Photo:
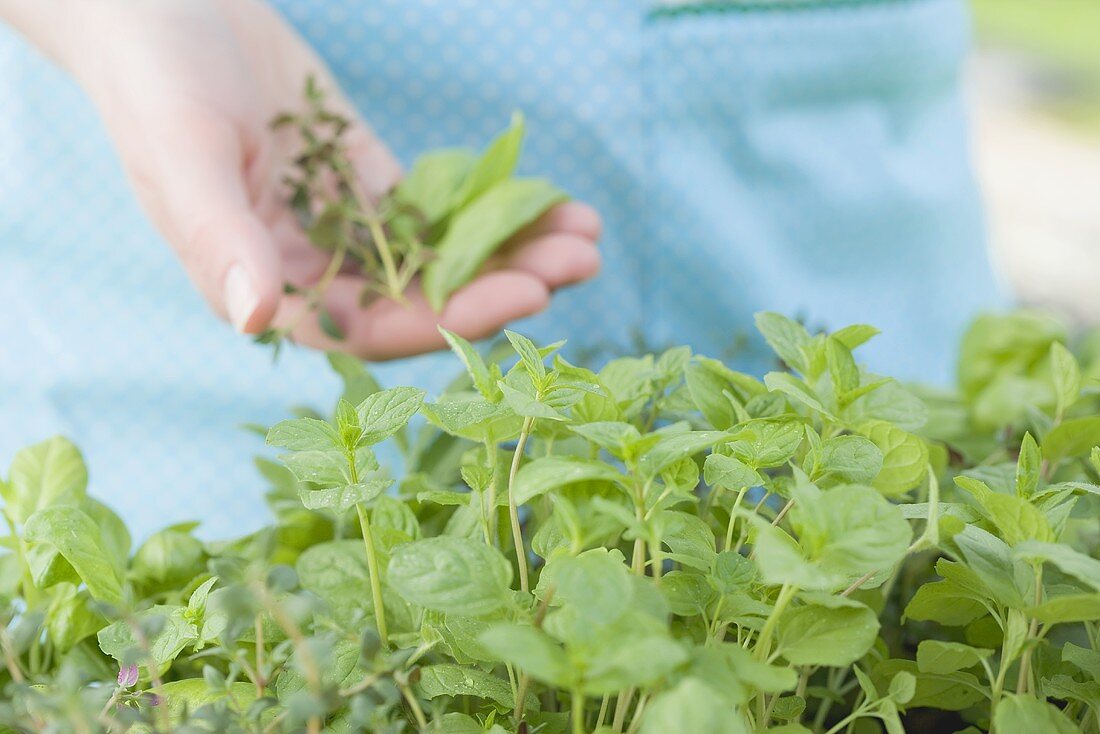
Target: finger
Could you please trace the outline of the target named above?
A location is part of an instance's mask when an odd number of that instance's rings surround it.
[[[557,233],[573,234],[594,242],[598,240],[602,233],[602,221],[597,211],[587,203],[576,201],[567,201],[552,208],[532,224],[523,229],[512,238],[513,242],[520,243],[546,234]]]
[[[556,233],[538,237],[495,259],[489,266],[518,270],[529,273],[543,281],[549,289],[554,290],[592,278],[598,273],[601,263],[600,255],[594,243],[588,238],[576,234]]]
[[[539,278],[518,270],[501,270],[481,276],[454,294],[440,315],[432,310],[419,290],[410,291],[407,303],[400,304],[388,299],[379,299],[365,308],[360,307],[359,301],[363,280],[352,276],[341,276],[334,280],[326,295],[324,306],[344,335],[340,341],[324,333],[315,314],[306,314],[294,331],[294,341],[319,349],[344,351],[366,359],[381,361],[414,355],[443,348],[444,342],[437,329],[439,325],[468,339],[476,340],[497,332],[509,322],[535,314],[544,309],[549,303],[549,289]],[[303,307],[299,299],[287,298],[277,320],[290,319]]]
[[[241,135],[229,121],[203,114],[182,115],[156,132],[165,143],[151,151],[144,183],[153,202],[153,207],[189,275],[216,313],[232,322],[238,332],[255,333],[266,327],[276,312],[281,290],[281,269],[277,249],[270,232],[253,212],[245,181],[245,165]]]

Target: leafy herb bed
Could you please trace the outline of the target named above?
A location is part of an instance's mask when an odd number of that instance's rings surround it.
[[[757,325],[787,367],[760,380],[683,349],[609,362],[597,373],[578,367],[516,334],[508,334],[514,357],[489,363],[456,335],[446,335],[469,373],[434,403],[412,387],[381,390],[355,360],[333,356],[347,393],[328,419],[306,415],[271,427],[267,442],[285,449],[281,464],[260,460],[277,521],[267,530],[231,542],[200,543],[187,525],[168,528],[130,554],[130,537],[116,515],[85,494],[86,472],[77,448],[57,437],[19,453],[1,490],[10,533],[0,560],[2,721],[9,731],[346,732],[746,732],[995,731],[999,734],[1097,731],[1100,700],[1100,563],[1096,557],[1100,427],[1095,339],[1084,340],[1075,358],[1060,324],[1032,313],[976,321],[963,343],[958,392],[918,394],[858,367],[851,353],[876,332],[862,324],[816,336],[777,314],[760,314]],[[380,470],[371,446],[396,440],[410,469],[396,484]],[[428,425],[406,427],[418,412]]]

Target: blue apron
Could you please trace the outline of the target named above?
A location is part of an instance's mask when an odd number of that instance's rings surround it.
[[[962,0],[803,0],[660,6],[636,0],[276,0],[288,19],[318,48],[363,114],[405,162],[431,146],[484,143],[519,108],[530,120],[523,169],[550,177],[604,214],[604,270],[599,279],[557,295],[549,312],[516,326],[541,341],[569,337],[573,354],[614,355],[641,342],[653,348],[679,344],[759,370],[763,359],[751,331],[751,314],[763,308],[806,317],[814,326],[869,322],[885,330],[863,355],[874,368],[904,377],[947,380],[955,342],[969,316],[1001,298],[985,255],[979,205],[969,163],[958,77],[969,39]],[[261,482],[248,459],[262,444],[238,425],[278,421],[292,404],[330,405],[339,388],[320,355],[292,349],[278,362],[213,318],[138,209],[91,105],[71,82],[7,30],[0,29],[0,386],[0,463],[29,441],[62,432],[82,445],[91,468],[91,491],[120,511],[141,535],[170,522],[199,518],[208,537],[235,534],[264,523]],[[437,388],[457,364],[437,354],[377,367],[383,382]]]

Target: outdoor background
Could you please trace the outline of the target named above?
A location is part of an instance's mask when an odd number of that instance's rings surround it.
[[[990,234],[1000,270],[1026,302],[1056,307],[1093,323],[1100,322],[1100,0],[972,0],[978,44],[967,77],[972,104],[973,154],[987,204]]]

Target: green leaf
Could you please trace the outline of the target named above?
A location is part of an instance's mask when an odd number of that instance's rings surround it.
[[[450,536],[441,536],[401,545],[394,549],[388,568],[388,582],[406,601],[443,613],[473,616],[487,615],[510,603],[511,566],[498,551],[480,541]]]
[[[816,497],[807,496],[799,499],[790,513],[791,523],[799,538],[797,544],[781,530],[760,522],[756,548],[757,562],[766,580],[775,584],[790,583],[804,589],[828,591],[839,589],[865,574],[890,569],[904,557],[913,533],[898,509],[872,488],[859,485],[848,485],[829,490]]]
[[[904,617],[920,621],[934,621],[947,626],[964,626],[986,615],[988,611],[984,604],[955,583],[948,581],[937,581],[920,585],[904,611]]]
[[[1030,432],[1026,432],[1022,440],[1017,464],[1016,477],[1016,494],[1021,497],[1030,497],[1038,487],[1042,464],[1042,455],[1036,442]]]
[[[78,589],[74,584],[60,584],[55,587],[46,616],[46,628],[49,639],[59,652],[67,652],[78,643],[95,634],[106,625],[106,621],[101,614],[93,609],[91,598],[87,591]]]
[[[342,447],[341,439],[335,428],[325,421],[312,418],[299,418],[280,422],[269,430],[266,440],[267,444],[285,448],[292,451],[325,451]]]
[[[601,640],[602,644],[592,654],[585,667],[583,689],[587,693],[594,695],[607,695],[625,688],[650,686],[667,675],[688,658],[687,654],[681,646],[665,634],[647,634],[624,630],[618,637],[614,634]]]
[[[330,311],[325,308],[321,308],[319,312],[318,321],[321,331],[335,341],[343,341],[346,337],[345,333],[339,325]]]
[[[576,557],[561,557],[550,562],[542,572],[535,595],[545,598],[553,588],[552,605],[566,605],[593,624],[610,624],[625,612],[632,602],[634,587],[627,568],[620,552],[597,548],[583,553]]]
[[[885,660],[876,665],[873,671],[873,679],[881,684],[881,688],[887,688],[896,676],[903,672],[915,676],[916,686],[912,697],[907,704],[908,708],[929,707],[947,711],[961,711],[969,708],[985,698],[984,687],[974,675],[962,671],[945,675],[920,673],[916,663],[909,660]]]
[[[796,420],[780,420],[756,420],[740,425],[729,437],[729,442],[724,445],[731,454],[746,464],[756,469],[779,466],[787,462],[798,450],[804,438],[804,425]]]
[[[436,312],[440,310],[449,296],[472,278],[492,253],[523,227],[531,223],[553,206],[565,200],[567,195],[547,182],[537,179],[510,179],[496,184],[454,216],[448,229],[436,248],[436,258],[429,263],[424,270],[422,286],[429,303]]]
[[[415,209],[423,216],[427,225],[433,225],[447,216],[461,199],[460,193],[477,158],[471,151],[463,149],[443,149],[418,156],[410,170],[395,188],[395,198],[402,203]]]
[[[734,490],[738,490],[744,487],[755,487],[763,484],[763,479],[757,472],[734,457],[717,454],[710,454],[704,462],[704,479],[708,485],[721,487]]]
[[[1100,561],[1076,550],[1067,545],[1035,541],[1026,541],[1019,544],[1015,550],[1016,554],[1022,558],[1053,563],[1061,570],[1100,591]]]
[[[918,668],[921,673],[947,674],[973,667],[979,664],[993,654],[995,650],[984,648],[978,648],[960,643],[935,640],[925,640],[919,643],[916,658]]]
[[[792,665],[809,665],[844,666],[854,663],[870,650],[878,634],[879,624],[875,613],[864,605],[854,602],[828,607],[820,604],[809,604],[788,610],[780,619],[778,633],[778,650]]]
[[[755,325],[774,352],[790,367],[804,374],[807,373],[807,357],[804,351],[812,339],[804,326],[780,314],[771,312],[760,312],[755,315]]]
[[[525,128],[523,114],[517,111],[513,114],[510,126],[493,140],[477,161],[473,164],[454,197],[453,208],[459,209],[476,199],[497,184],[510,178],[513,174],[519,159]]]
[[[1057,416],[1061,416],[1077,401],[1081,387],[1081,372],[1075,356],[1061,343],[1056,341],[1051,344],[1050,352],[1051,364],[1051,372],[1055,390]]]
[[[316,510],[326,509],[341,514],[358,504],[369,503],[380,495],[393,484],[392,480],[373,480],[352,484],[341,485],[334,487],[318,489],[303,489],[299,491],[299,496],[303,504],[307,509]]]
[[[132,624],[141,627],[156,621],[159,631],[148,640],[149,654],[158,665],[163,665],[172,661],[190,644],[198,641],[198,631],[185,614],[187,608],[177,605],[157,605],[136,614]],[[135,659],[133,652],[142,647],[132,625],[124,620],[119,620],[100,630],[98,636],[99,645],[103,652],[122,663],[142,662],[140,658]]]
[[[445,663],[425,666],[420,669],[420,676],[417,687],[421,695],[430,700],[442,696],[472,696],[493,701],[503,710],[510,711],[514,705],[514,695],[507,681],[475,667]],[[538,710],[539,704],[537,697],[527,691],[526,710]]]
[[[884,461],[883,453],[871,440],[861,436],[844,435],[831,438],[823,442],[817,475],[811,478],[816,481],[821,477],[829,477],[853,483],[872,483],[881,471]]]
[[[13,459],[7,485],[2,487],[6,513],[15,523],[25,523],[36,511],[56,505],[76,505],[84,498],[87,484],[87,470],[79,450],[68,439],[58,436],[20,450]]]
[[[850,350],[854,350],[875,336],[881,333],[879,329],[866,324],[855,324],[843,328],[831,334],[830,338],[837,340]]]
[[[673,732],[690,732],[694,734],[749,734],[750,730],[741,714],[732,714],[729,708],[707,683],[695,678],[685,678],[674,687],[657,695],[646,709],[641,728],[641,734],[669,734]]]
[[[206,555],[203,543],[192,535],[188,526],[180,528],[170,528],[154,534],[139,547],[134,556],[131,566],[131,573],[139,582],[159,588],[182,586],[205,570]]]
[[[117,604],[122,600],[122,580],[120,571],[103,541],[100,527],[86,514],[76,507],[66,506],[52,506],[39,510],[28,518],[24,530],[24,537],[28,544],[48,549],[64,558],[86,585],[90,594],[97,600]]]
[[[744,392],[747,377],[731,370],[719,361],[707,358],[697,357],[684,368],[684,378],[692,401],[713,427],[718,430],[728,430],[741,420],[747,420],[748,416],[739,402],[737,395]],[[754,388],[762,393],[764,387],[755,382]]]
[[[958,547],[967,566],[981,581],[997,601],[1004,605],[1019,608],[1024,606],[1022,593],[1016,582],[1017,566],[1013,560],[1011,549],[996,536],[973,525],[967,525],[962,531],[955,534],[951,541]]]
[[[570,430],[610,453],[618,458],[623,458],[629,449],[642,440],[642,436],[636,427],[629,423],[617,421],[598,421],[574,426],[570,426]]]
[[[852,355],[851,350],[840,341],[833,337],[829,337],[826,341],[826,356],[828,368],[833,381],[835,393],[839,396],[854,390],[860,386],[860,372]]]
[[[535,396],[522,391],[501,380],[498,384],[503,393],[505,404],[518,415],[525,417],[558,421],[567,421],[566,416]]]
[[[680,460],[694,455],[712,446],[728,437],[727,433],[716,431],[688,431],[686,432],[663,435],[655,445],[643,454],[637,463],[637,470],[641,476],[647,478],[656,476]]]
[[[359,446],[377,444],[392,436],[404,428],[409,421],[417,412],[423,403],[425,391],[407,387],[399,387],[374,393],[363,400],[356,408],[362,430]]]
[[[1026,608],[1027,613],[1045,624],[1064,624],[1078,622],[1092,622],[1100,617],[1100,594],[1071,594],[1053,597],[1036,606]]]
[[[246,712],[257,698],[255,684],[240,682],[232,683],[225,690],[210,691],[203,679],[186,679],[162,684],[158,694],[163,696],[171,720],[178,725],[185,711],[193,713],[199,709],[213,705],[224,705],[232,711]]]
[[[871,421],[861,426],[859,432],[873,442],[883,454],[883,465],[873,483],[874,487],[887,496],[898,496],[920,484],[924,479],[929,457],[926,444],[918,437],[883,421]]]
[[[909,702],[915,694],[916,688],[916,677],[911,673],[904,671],[900,671],[893,678],[890,683],[888,693],[889,697],[897,704],[903,705]],[[904,732],[904,730],[899,728],[899,731]]]
[[[836,417],[826,409],[818,396],[806,383],[790,374],[781,372],[770,372],[764,376],[764,381],[769,390],[782,393],[796,402],[815,411],[831,421],[837,421]]]
[[[370,579],[363,542],[359,540],[341,540],[322,543],[310,547],[303,552],[296,562],[296,570],[302,587],[328,602],[331,612],[336,619],[349,623],[365,610],[371,610],[369,589]]]
[[[1069,419],[1054,427],[1045,437],[1042,444],[1043,453],[1047,461],[1056,464],[1066,458],[1081,455],[1089,452],[1092,448],[1100,443],[1100,416],[1085,417]]]
[[[1039,732],[1046,734],[1079,734],[1079,729],[1063,712],[1051,704],[1037,699],[1032,696],[1010,694],[1002,698],[997,707],[994,719],[994,726],[999,734],[1035,734]]]
[[[523,335],[506,329],[504,332],[506,337],[533,379],[540,380],[546,376],[546,368],[543,356],[538,348],[530,339]]]
[[[505,405],[494,403],[480,398],[472,400],[463,399],[432,404],[425,404],[422,408],[423,415],[433,424],[448,434],[479,442],[497,443],[518,435],[523,420]]]
[[[1100,683],[1100,651],[1084,648],[1076,645],[1071,642],[1067,642],[1062,649],[1062,660],[1071,663],[1092,677],[1094,681]]]
[[[307,450],[283,455],[279,457],[299,482],[306,482],[323,485],[343,485],[351,482],[347,456],[343,449],[328,449],[326,450]]]
[[[572,688],[575,675],[565,651],[544,632],[531,627],[514,624],[500,624],[490,628],[480,635],[479,642],[498,659],[512,664],[535,679],[547,684],[563,688]]]
[[[524,504],[554,489],[571,484],[587,481],[607,481],[625,485],[627,479],[612,466],[598,461],[562,456],[549,456],[536,459],[521,467],[517,474],[514,489],[514,497],[517,504]]]
[[[487,400],[493,400],[499,393],[495,379],[484,361],[480,355],[469,342],[456,334],[447,330],[440,326],[439,331],[444,337],[451,349],[461,360],[478,392]]]

